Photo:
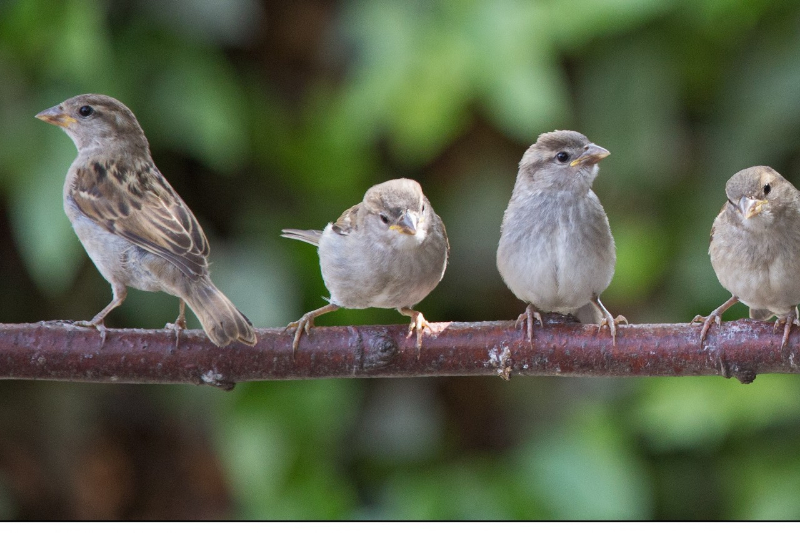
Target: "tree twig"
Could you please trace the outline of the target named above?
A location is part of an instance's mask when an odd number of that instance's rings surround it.
[[[433,323],[418,353],[414,337],[406,338],[407,326],[316,327],[303,337],[296,354],[292,354],[292,334],[282,329],[257,329],[258,344],[251,348],[237,343],[217,349],[200,330],[183,331],[177,349],[173,330],[110,329],[102,346],[99,332],[64,322],[0,325],[0,379],[23,379],[91,382],[208,384],[228,389],[241,381],[360,377],[499,376],[506,379],[518,376],[682,376],[721,375],[749,383],[760,373],[799,373],[796,358],[800,348],[796,332],[781,352],[781,335],[773,332],[773,324],[745,319],[713,326],[702,348],[699,343],[700,327],[683,324],[624,325],[619,328],[615,347],[607,331],[547,315],[544,328],[536,325],[532,345],[512,322]]]

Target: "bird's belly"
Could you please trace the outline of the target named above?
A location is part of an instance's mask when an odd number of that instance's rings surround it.
[[[382,251],[374,247],[361,246],[357,240],[340,239],[337,246],[332,238],[320,239],[320,266],[324,282],[331,295],[331,302],[342,307],[361,309],[370,307],[383,308],[394,308],[411,307],[426,297],[436,286],[442,277],[446,262],[446,250],[437,251],[432,249]],[[431,263],[441,265],[431,269]]]
[[[73,229],[93,262],[103,277],[110,283],[121,283],[129,287],[152,292],[160,291],[179,296],[172,287],[180,286],[177,280],[181,275],[180,270],[164,259],[157,256],[108,231],[83,215],[71,217]]]
[[[330,289],[332,302],[347,308],[396,308],[411,307],[423,299],[428,294],[429,290],[416,290],[408,286],[408,282],[401,281],[389,282],[381,285],[350,279],[352,280],[339,280],[333,283],[326,282],[326,286]]]
[[[800,303],[800,278],[792,272],[797,266],[787,264],[783,261],[774,261],[766,267],[753,268],[752,265],[741,264],[733,268],[715,269],[721,285],[727,289],[749,307],[757,309],[767,309],[778,314],[784,314]]]
[[[506,261],[498,261],[498,267],[505,282],[518,298],[531,303],[541,310],[569,313],[589,302],[594,295],[599,295],[607,286],[613,274],[613,262],[602,261],[594,254],[581,253],[581,249],[569,246],[557,246],[554,239],[541,239],[527,247],[523,246],[506,247]]]

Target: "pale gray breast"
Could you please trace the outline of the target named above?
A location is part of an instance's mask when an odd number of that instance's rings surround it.
[[[749,306],[784,313],[800,302],[800,227],[796,222],[781,228],[750,230],[730,220],[726,209],[714,221],[713,234],[709,249],[712,265],[721,285]]]
[[[585,195],[576,195],[574,191],[539,190],[513,197],[505,216],[498,253],[498,269],[509,287],[520,299],[532,303],[543,310],[565,312],[583,306],[595,294],[599,295],[609,284],[613,276],[615,261],[614,245],[607,219],[596,195],[590,189]]]
[[[341,235],[332,230],[330,224],[324,231],[319,244],[320,264],[325,284],[331,294],[331,302],[349,308],[362,308],[373,307],[386,308],[409,307],[419,302],[437,285],[443,274],[446,262],[446,245],[438,244],[429,239],[412,248],[398,249],[385,239],[366,235],[362,228],[347,235]],[[398,234],[394,237],[412,238]],[[382,234],[386,234],[386,230],[381,229]]]

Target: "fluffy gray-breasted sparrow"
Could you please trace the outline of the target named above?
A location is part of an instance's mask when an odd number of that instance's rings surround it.
[[[611,282],[616,262],[615,247],[606,214],[598,198],[591,188],[599,169],[598,162],[610,154],[607,150],[590,142],[584,135],[573,131],[555,131],[541,134],[522,157],[511,199],[504,215],[497,255],[497,267],[506,284],[517,297],[529,304],[517,321],[517,326],[527,327],[527,337],[531,342],[534,318],[543,324],[539,311],[573,314],[583,323],[596,323],[608,327],[614,343],[616,338],[616,326],[624,317],[613,318],[598,298]]]
[[[39,119],[62,128],[75,143],[79,154],[68,170],[63,193],[64,209],[79,239],[99,271],[112,286],[113,300],[90,321],[76,324],[98,328],[105,341],[104,317],[126,299],[127,286],[147,291],[162,291],[180,298],[179,316],[176,322],[176,343],[185,324],[185,302],[194,311],[211,341],[222,347],[235,340],[249,345],[256,344],[256,335],[250,322],[210,280],[208,262],[209,244],[199,224],[190,210],[153,163],[146,137],[133,113],[119,101],[105,95],[86,94],[71,98],[36,115]]]
[[[766,320],[777,314],[775,327],[784,326],[781,348],[787,343],[792,324],[797,322],[797,306],[800,302],[800,191],[773,169],[766,166],[756,166],[742,170],[731,177],[726,184],[727,201],[713,223],[709,249],[711,263],[721,285],[732,293],[731,298],[706,317],[696,316],[691,322],[702,322],[701,344],[713,322],[720,324],[722,314],[738,300],[748,306],[751,319]]]
[[[292,347],[295,351],[304,330],[308,334],[316,317],[341,307],[359,309],[372,307],[397,309],[401,314],[411,317],[409,336],[416,330],[417,336],[417,348],[421,346],[423,330],[429,326],[422,314],[412,308],[432,291],[443,277],[449,255],[449,246],[444,224],[424,195],[419,184],[413,180],[402,178],[381,183],[368,189],[362,202],[345,211],[335,223],[329,223],[323,231],[284,229],[282,236],[303,241],[318,246],[322,276],[330,295],[330,304],[307,313],[286,328],[296,328]]]

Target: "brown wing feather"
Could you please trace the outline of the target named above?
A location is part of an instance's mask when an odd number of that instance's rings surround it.
[[[449,261],[450,255],[450,248],[449,241],[444,224],[440,217],[437,215],[435,215],[437,220],[438,225],[444,238],[445,243],[446,247],[446,261]]]
[[[717,221],[715,218],[714,224],[713,222],[709,238],[709,246],[713,241],[715,230],[715,226]],[[727,203],[723,205],[717,218],[725,211],[728,205],[728,203]]]
[[[152,163],[129,167],[116,163],[105,163],[95,161],[78,170],[71,191],[75,203],[84,214],[113,233],[171,262],[187,275],[193,278],[207,274],[208,241],[193,214]]]
[[[346,210],[337,220],[333,225],[332,228],[336,233],[343,235],[347,235],[358,228],[360,210],[364,207],[362,202]]]

